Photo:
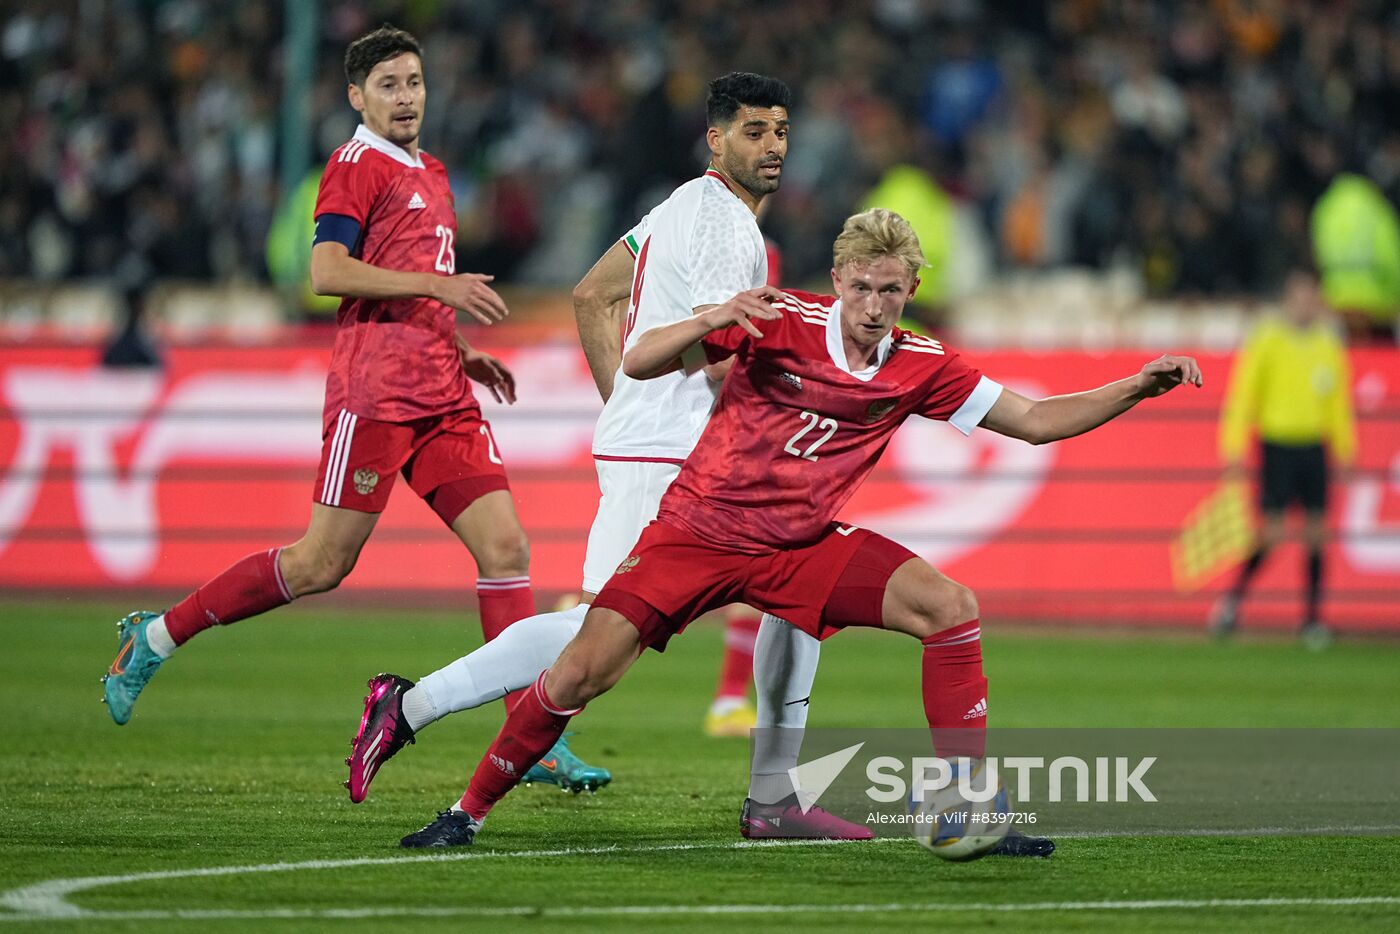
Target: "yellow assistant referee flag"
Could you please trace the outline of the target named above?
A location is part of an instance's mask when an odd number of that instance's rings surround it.
[[[1179,533],[1170,545],[1171,568],[1174,585],[1180,593],[1193,592],[1222,572],[1236,565],[1247,556],[1254,542],[1254,536],[1246,483],[1242,481],[1226,481],[1198,504],[1187,517]]]

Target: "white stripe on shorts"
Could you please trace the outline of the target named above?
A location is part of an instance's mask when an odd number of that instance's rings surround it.
[[[327,473],[321,499],[325,505],[339,506],[345,473],[357,420],[357,416],[342,409],[328,460]]]
[[[333,436],[331,446],[327,458],[327,464],[320,501],[329,505],[331,484],[334,473],[334,466],[341,441],[342,434],[345,422],[346,411],[342,409],[338,416],[336,428]]]

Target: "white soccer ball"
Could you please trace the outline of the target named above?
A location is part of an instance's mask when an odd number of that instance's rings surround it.
[[[910,801],[910,809],[914,817],[914,834],[919,843],[935,855],[945,860],[961,862],[979,859],[993,850],[1007,834],[1010,826],[1010,798],[998,775],[995,781],[995,793],[989,800],[979,801],[970,800],[960,789],[959,777],[961,773],[959,764],[951,764],[951,775],[945,787],[925,792],[923,801]],[[968,778],[964,783],[974,797],[982,797],[990,779],[983,760],[975,760]]]

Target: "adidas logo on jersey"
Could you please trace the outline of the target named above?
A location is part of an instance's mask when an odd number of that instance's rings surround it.
[[[786,372],[781,372],[779,375],[782,380],[790,384],[795,388],[800,390],[802,387],[802,382],[800,377],[794,374]]]
[[[415,191],[408,203],[407,210],[423,209],[427,207],[426,203],[419,193]]]

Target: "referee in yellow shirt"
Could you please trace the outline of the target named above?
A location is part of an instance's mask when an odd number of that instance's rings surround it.
[[[1285,287],[1283,317],[1263,319],[1253,330],[1235,361],[1222,413],[1219,443],[1228,478],[1242,478],[1245,453],[1252,434],[1260,440],[1260,499],[1264,520],[1255,548],[1240,569],[1234,586],[1217,604],[1210,623],[1213,633],[1224,636],[1236,629],[1241,602],[1254,575],[1285,532],[1285,512],[1294,502],[1303,508],[1306,552],[1307,592],[1301,633],[1308,646],[1321,649],[1332,637],[1319,615],[1323,568],[1330,459],[1345,470],[1352,464],[1357,447],[1351,398],[1350,369],[1345,349],[1329,319],[1314,276],[1300,269],[1290,274]]]

